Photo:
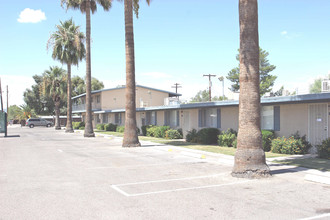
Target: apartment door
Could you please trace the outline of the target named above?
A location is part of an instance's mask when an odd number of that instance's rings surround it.
[[[323,140],[328,138],[328,105],[326,104],[312,104],[310,105],[309,106],[309,125],[308,129],[309,133],[309,140],[314,146],[317,145],[321,144]]]

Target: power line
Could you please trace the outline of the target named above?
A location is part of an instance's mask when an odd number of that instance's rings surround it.
[[[202,75],[205,77],[209,77],[209,101],[211,101],[211,90],[212,84],[211,77],[216,77],[216,75],[208,74],[206,75]]]

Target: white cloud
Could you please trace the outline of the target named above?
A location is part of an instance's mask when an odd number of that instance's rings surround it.
[[[283,31],[282,30],[281,35],[287,35],[287,31]]]
[[[43,21],[41,20],[46,20],[46,18],[45,13],[40,10],[36,10],[28,8],[25,8],[24,10],[20,12],[19,18],[17,20],[18,22],[23,23],[37,23]]]
[[[151,77],[156,79],[167,78],[171,78],[172,76],[168,74],[159,72],[152,72],[148,73],[144,73],[141,75]]]

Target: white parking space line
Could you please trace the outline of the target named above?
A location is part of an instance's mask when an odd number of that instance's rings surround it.
[[[221,174],[216,174],[204,176],[191,177],[181,178],[172,179],[158,180],[151,181],[139,182],[132,183],[118,184],[115,186],[121,186],[136,185],[143,184],[154,183],[169,182],[173,181],[188,180],[204,178],[207,178],[221,176],[226,174],[228,173],[219,173]]]
[[[300,219],[301,220],[310,220],[323,218],[328,217],[330,217],[330,213],[327,213],[323,214],[311,217]]]
[[[208,188],[225,186],[239,184],[254,181],[252,180],[244,180],[246,181],[228,183],[212,185],[201,186],[197,187],[193,187],[181,188],[170,190],[166,190],[149,192],[143,193],[133,194],[129,194],[122,190],[118,188],[118,185],[112,185],[111,187],[115,190],[124,195],[127,197],[131,197],[148,195],[155,194],[165,193],[183,191],[190,190],[203,189]]]
[[[109,166],[95,167],[85,168],[89,170],[100,169],[105,169],[122,168],[129,168],[144,167],[157,166],[161,166],[183,164],[190,164],[195,162],[182,162],[176,163],[170,162],[168,163],[164,163],[148,164],[137,165],[123,166]]]

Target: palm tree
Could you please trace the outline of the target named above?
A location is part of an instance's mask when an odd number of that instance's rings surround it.
[[[66,132],[73,132],[72,121],[72,101],[71,99],[72,95],[71,72],[71,65],[78,65],[79,61],[80,61],[84,58],[86,53],[84,43],[85,37],[83,33],[79,29],[80,27],[75,25],[72,19],[71,19],[64,22],[60,21],[60,25],[56,26],[57,30],[51,34],[47,44],[47,48],[52,45],[53,49],[52,58],[59,60],[63,65],[63,63],[67,64],[67,117]]]
[[[55,116],[56,114],[55,129],[57,130],[61,129],[60,124],[60,105],[61,99],[65,98],[67,87],[66,89],[66,84],[67,76],[64,69],[56,66],[54,67],[50,67],[50,69],[49,70],[45,70],[43,74],[43,81],[40,89],[41,93],[45,96],[51,96],[53,100],[55,107]]]
[[[232,175],[236,177],[251,178],[269,176],[269,168],[265,161],[265,154],[262,148],[262,143],[260,125],[260,111],[259,78],[259,49],[258,26],[258,11],[257,0],[239,0],[239,13],[240,35],[240,77],[239,118],[239,127],[237,141],[237,150],[235,156],[235,162]]]
[[[136,101],[135,103],[136,98],[135,77],[135,67],[134,44],[133,21],[133,9],[138,18],[139,0],[124,0],[125,18],[125,37],[126,59],[126,103],[125,110],[126,108],[125,121],[125,129],[123,141],[123,147],[136,147],[141,146],[138,137],[136,126]],[[150,0],[146,0],[147,3],[150,4]]]
[[[106,12],[110,9],[112,0],[61,0],[61,4],[62,6],[66,5],[66,9],[72,8],[75,9],[80,9],[81,13],[86,13],[86,115],[85,128],[84,137],[96,137],[93,131],[92,120],[92,113],[91,92],[91,52],[90,48],[91,26],[91,18],[90,14],[92,11],[92,14],[97,11],[97,3],[101,5]]]

